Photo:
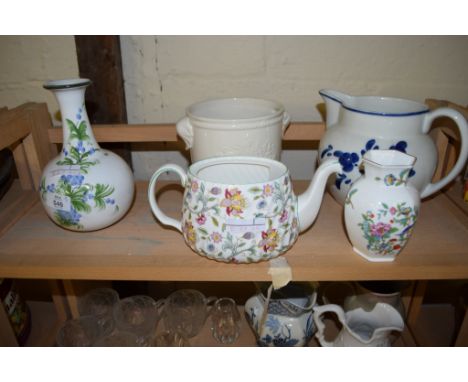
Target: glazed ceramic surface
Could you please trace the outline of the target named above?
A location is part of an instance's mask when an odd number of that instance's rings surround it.
[[[441,108],[431,112],[426,105],[405,99],[367,96],[355,97],[331,90],[319,91],[325,101],[327,117],[326,122],[327,130],[320,143],[319,150],[319,161],[332,157],[339,158],[342,168],[336,176],[330,179],[328,189],[337,201],[343,204],[348,191],[354,181],[360,176],[359,167],[366,152],[378,149],[392,149],[407,153],[417,158],[417,163],[410,173],[409,178],[410,183],[417,188],[423,198],[433,194],[452,181],[463,168],[468,156],[468,127],[466,121],[461,114],[451,108]],[[435,183],[431,183],[437,164],[437,150],[434,143],[427,133],[430,129],[432,121],[440,116],[446,116],[454,120],[459,128],[461,139],[461,147],[458,159],[452,170],[442,179]]]
[[[85,79],[51,81],[43,86],[54,92],[59,104],[62,117],[63,141],[63,148],[60,154],[46,165],[43,172],[39,189],[42,203],[48,215],[55,223],[64,228],[76,231],[94,231],[108,226],[121,219],[130,207],[134,192],[134,186],[133,175],[130,168],[122,158],[110,151],[101,149],[95,139],[89,121],[84,103],[84,97],[85,89],[91,82]]]
[[[178,135],[183,139],[190,150],[192,162],[212,157],[223,156],[235,156],[239,155],[256,156],[279,160],[281,152],[281,143],[283,134],[290,122],[290,117],[284,110],[282,105],[273,101],[251,98],[220,98],[196,103],[187,108],[185,117],[177,122],[176,127]]]
[[[407,181],[415,160],[412,156],[393,150],[374,150],[367,152],[364,156],[364,175],[354,183],[350,189],[345,202],[344,213],[345,226],[354,251],[361,256],[370,261],[380,262],[393,261],[406,245],[416,222],[420,205],[419,192]]]
[[[344,311],[349,311],[360,307],[367,311],[371,311],[378,302],[384,302],[394,307],[400,313],[403,319],[406,315],[400,292],[408,286],[408,282],[400,281],[380,281],[346,282],[339,282],[333,282],[325,283],[322,290],[322,300],[324,304],[333,304],[343,306]]]
[[[152,210],[158,220],[181,231],[187,244],[197,253],[209,258],[225,262],[248,263],[271,259],[284,253],[293,245],[300,232],[311,225],[318,213],[321,203],[327,178],[341,167],[336,159],[324,163],[317,170],[307,190],[298,197],[294,194],[288,170],[283,163],[270,159],[254,157],[218,157],[197,162],[190,167],[187,173],[179,166],[172,164],[164,165],[154,173],[149,184],[148,196]],[[158,177],[166,171],[172,171],[178,174],[185,189],[182,210],[182,220],[177,220],[169,217],[162,212],[155,198],[155,188]]]
[[[279,347],[290,346],[305,346],[312,337],[315,331],[315,327],[313,319],[313,309],[316,304],[317,293],[312,286],[299,283],[290,283],[285,287],[273,292],[268,302],[266,291],[260,292],[256,295],[248,299],[244,307],[245,313],[248,320],[249,324],[255,333],[257,338],[257,343],[261,346],[275,346]],[[261,322],[264,318],[264,323],[262,328]],[[266,317],[263,316],[266,308]]]
[[[386,347],[391,346],[390,336],[393,331],[403,331],[404,327],[404,322],[401,316],[397,310],[388,304],[379,302],[375,306],[371,311],[366,311],[361,308],[354,309],[345,313],[341,307],[333,304],[320,306],[314,308],[313,318],[317,328],[316,336],[322,346],[341,347]],[[342,329],[333,341],[326,341],[324,335],[325,325],[320,316],[327,312],[335,313],[342,325]]]

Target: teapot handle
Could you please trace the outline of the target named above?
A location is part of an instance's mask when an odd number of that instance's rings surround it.
[[[327,347],[333,347],[334,343],[325,340],[324,332],[325,328],[325,324],[320,316],[326,312],[331,312],[335,313],[340,321],[345,328],[346,324],[346,319],[345,314],[342,308],[338,305],[332,304],[327,304],[329,305],[318,306],[314,308],[313,318],[316,326],[317,327],[317,331],[315,335],[319,341],[321,345]]]
[[[188,117],[183,117],[183,118],[179,120],[176,124],[176,129],[177,133],[184,141],[186,145],[186,149],[188,149],[192,148],[193,144],[193,127],[190,122]]]
[[[185,170],[181,167],[175,164],[167,164],[162,166],[153,174],[149,183],[148,192],[148,197],[150,204],[152,210],[157,219],[163,224],[171,226],[177,229],[182,233],[181,225],[180,221],[170,217],[165,214],[159,207],[156,200],[155,193],[155,188],[157,180],[163,173],[168,172],[175,172],[180,178],[182,187],[185,187],[187,180],[187,176]]]
[[[464,166],[468,157],[468,124],[462,114],[455,110],[450,108],[445,107],[434,110],[426,116],[422,129],[423,133],[427,134],[430,129],[432,122],[434,119],[442,116],[451,118],[457,126],[461,136],[460,152],[457,160],[451,171],[443,178],[435,183],[430,183],[421,191],[421,198],[427,197],[438,191],[449,183],[460,173]]]

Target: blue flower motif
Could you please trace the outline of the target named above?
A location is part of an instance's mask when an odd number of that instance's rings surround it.
[[[106,198],[105,201],[105,203],[112,205],[115,204],[115,200],[110,198]]]
[[[72,186],[81,186],[84,180],[84,176],[82,175],[62,175],[60,179],[64,182],[64,183],[69,184]]]
[[[55,184],[51,184],[49,185],[48,185],[46,189],[47,189],[47,192],[51,192],[51,193],[55,192]]]
[[[86,151],[83,145],[83,141],[80,140],[78,143],[77,147],[76,148],[79,153],[84,153]]]
[[[268,328],[272,330],[273,333],[277,333],[280,329],[281,325],[280,321],[275,316],[271,315],[269,315],[266,320],[265,324]]]
[[[95,153],[94,152],[97,150],[93,147],[87,152],[91,155]]]
[[[210,243],[207,245],[207,251],[209,252],[213,252],[215,251],[215,247],[214,244]]]
[[[266,202],[265,200],[260,200],[257,204],[257,208],[260,209],[261,209],[265,208],[267,203]]]
[[[333,146],[329,144],[322,152],[321,155],[321,159],[325,158],[323,157],[325,156],[330,157],[332,154]]]
[[[343,152],[339,150],[338,150],[334,152],[334,156],[339,158],[339,162],[341,165],[344,172],[349,172],[353,171],[354,167],[357,167],[359,159],[359,155],[353,152]]]
[[[81,119],[81,115],[82,114],[78,113],[76,115],[77,120],[80,120]]]
[[[68,156],[68,152],[69,153],[64,147],[63,150],[62,150],[65,156]]]
[[[87,199],[90,200],[94,198],[94,194],[90,193],[87,193]]]
[[[397,150],[401,152],[406,153],[407,146],[408,146],[406,141],[400,141],[393,145],[388,148],[392,150]]]
[[[77,223],[78,225],[80,218],[83,216],[80,214],[72,207],[70,211],[57,210],[57,214],[59,215],[61,219],[76,225]]]
[[[361,155],[363,156],[367,151],[379,149],[379,147],[380,146],[376,145],[376,140],[374,139],[369,139],[366,144],[364,149],[361,150]]]

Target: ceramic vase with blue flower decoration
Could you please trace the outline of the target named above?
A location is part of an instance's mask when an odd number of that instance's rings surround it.
[[[409,175],[409,181],[420,193],[422,199],[435,193],[453,180],[464,169],[468,155],[468,124],[462,114],[451,108],[440,108],[432,111],[424,104],[415,101],[398,98],[373,96],[353,96],[333,90],[326,89],[319,91],[326,105],[326,131],[320,142],[319,149],[319,162],[332,158],[338,158],[342,170],[329,179],[328,192],[342,205],[351,186],[360,176],[360,167],[365,153],[371,150],[396,150],[417,157],[417,162]],[[435,183],[431,182],[437,166],[438,158],[436,145],[428,134],[433,121],[440,117],[447,117],[453,120],[458,128],[461,138],[459,155],[454,166],[447,175]]]
[[[396,150],[373,150],[366,152],[363,159],[364,169],[364,175],[354,182],[347,195],[344,208],[344,216],[345,226],[354,251],[368,261],[377,262],[390,262],[395,260],[397,255],[402,251],[410,238],[417,220],[420,204],[420,198],[419,191],[408,182],[409,176],[415,162],[414,157]]]
[[[130,207],[134,193],[134,183],[132,171],[122,158],[110,151],[100,148],[94,137],[84,103],[85,88],[92,83],[87,79],[72,79],[51,81],[44,84],[44,88],[52,91],[58,101],[62,118],[63,144],[61,153],[47,164],[43,171],[39,188],[42,203],[48,215],[55,223],[64,228],[75,231],[91,231],[104,228],[116,222],[123,217]]]

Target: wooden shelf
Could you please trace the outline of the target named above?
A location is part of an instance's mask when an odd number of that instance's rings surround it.
[[[181,234],[175,230],[160,225],[152,215],[147,198],[147,182],[138,182],[136,186],[136,198],[130,211],[121,221],[108,228],[96,232],[78,233],[65,230],[55,225],[47,216],[40,202],[21,206],[27,210],[14,224],[9,226],[0,239],[0,277],[58,279],[193,281],[270,281],[269,262],[253,264],[226,264],[207,259],[192,252],[184,242]],[[423,202],[419,219],[409,243],[394,263],[369,263],[354,253],[347,239],[342,222],[342,208],[326,193],[317,220],[311,228],[300,236],[293,248],[284,255],[291,267],[294,281],[329,280],[463,279],[468,278],[468,217],[443,193]],[[160,203],[165,212],[175,217],[180,215],[182,194],[181,189],[175,185],[161,182],[159,196]],[[306,187],[306,182],[298,181],[293,183],[296,193],[300,193]],[[5,221],[0,220],[0,228]]]

